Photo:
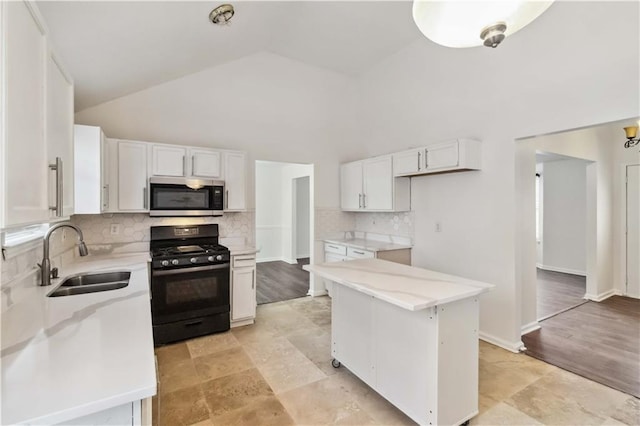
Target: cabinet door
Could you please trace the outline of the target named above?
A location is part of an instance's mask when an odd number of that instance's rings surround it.
[[[101,161],[102,171],[102,212],[118,212],[118,186],[119,181],[118,170],[118,141],[102,135],[102,156]]]
[[[339,262],[347,260],[346,256],[336,254],[328,252],[325,252],[325,262],[329,263],[330,262]]]
[[[48,221],[49,215],[48,192],[48,165],[45,141],[45,82],[47,47],[44,30],[35,19],[28,4],[22,1],[1,2],[3,16],[3,53],[0,57],[2,61],[3,104],[1,109],[4,116],[4,157],[3,161],[4,185],[4,219],[1,226],[7,226]]]
[[[426,170],[429,171],[454,167],[458,166],[459,162],[459,153],[458,140],[454,141],[437,144],[429,146],[425,149]]]
[[[244,153],[224,153],[225,188],[226,192],[225,197],[226,202],[225,207],[225,211],[241,211],[246,209],[245,182],[245,166],[246,162]]]
[[[70,217],[74,212],[74,166],[73,143],[73,82],[66,74],[57,57],[50,52],[47,58],[47,66],[46,93],[47,99],[46,140],[49,164],[55,164],[58,157],[62,161],[62,171],[51,171],[49,175],[49,204],[57,207],[57,192],[62,190],[62,208],[58,215],[54,209],[50,211],[50,217]]]
[[[139,142],[121,141],[118,144],[118,211],[143,211],[148,209],[147,176],[147,144]]]
[[[394,176],[403,176],[421,172],[424,167],[424,156],[421,149],[412,150],[393,154],[393,172]]]
[[[187,152],[186,148],[163,145],[152,145],[152,156],[151,160],[152,174],[154,176],[186,176],[186,156]]]
[[[220,159],[220,152],[210,150],[190,149],[191,165],[191,176],[202,177],[218,178],[221,176]]]
[[[232,305],[231,320],[234,321],[242,319],[254,318],[256,310],[256,296],[255,283],[256,278],[255,274],[256,270],[254,266],[253,268],[232,269]]]
[[[363,182],[363,170],[361,161],[356,162],[341,164],[340,182],[341,186],[341,208],[344,210],[357,210],[361,208],[362,204]]]
[[[393,210],[393,187],[392,158],[390,155],[384,157],[372,158],[363,162],[364,189],[363,206],[366,210]]]

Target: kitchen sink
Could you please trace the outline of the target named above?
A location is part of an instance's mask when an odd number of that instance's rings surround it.
[[[56,297],[80,294],[99,292],[122,288],[128,286],[131,273],[128,271],[113,271],[111,272],[78,274],[67,278],[54,290],[47,295],[47,297]]]

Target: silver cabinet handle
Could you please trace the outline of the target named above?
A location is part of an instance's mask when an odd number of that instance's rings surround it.
[[[55,212],[55,217],[62,217],[63,201],[63,163],[61,157],[56,157],[55,164],[49,164],[49,169],[56,172],[56,186],[55,184],[56,192],[56,199],[55,206],[50,206],[49,209]]]
[[[182,174],[184,176],[186,176],[186,156],[183,155],[182,162],[183,171]]]
[[[425,150],[425,169],[429,168],[428,167],[428,150]]]
[[[103,208],[104,210],[108,210],[109,206],[109,185],[107,184],[103,186]]]
[[[327,245],[327,247],[335,249],[339,249],[339,247],[332,245]]]
[[[418,170],[422,169],[421,168],[420,160],[421,156],[421,152],[419,150],[418,155]]]
[[[191,157],[191,175],[196,175],[195,172],[195,157],[193,154]]]
[[[359,208],[362,208],[362,194],[359,194]]]
[[[147,189],[145,186],[143,189],[143,209],[147,209],[148,207],[147,190]]]
[[[225,196],[225,202],[226,208],[224,209],[228,209],[229,207],[229,190],[226,190],[225,193],[226,193]]]
[[[365,253],[361,251],[353,250],[352,251],[357,254],[364,255]]]
[[[363,208],[366,208],[366,194],[362,194],[362,202]]]

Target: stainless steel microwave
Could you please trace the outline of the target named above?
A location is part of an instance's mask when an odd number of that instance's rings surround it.
[[[222,216],[224,205],[224,181],[192,178],[151,177],[149,181],[150,189],[150,216]]]

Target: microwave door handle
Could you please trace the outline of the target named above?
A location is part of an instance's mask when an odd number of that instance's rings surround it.
[[[186,178],[186,156],[183,155],[182,162],[182,176],[185,176]]]

